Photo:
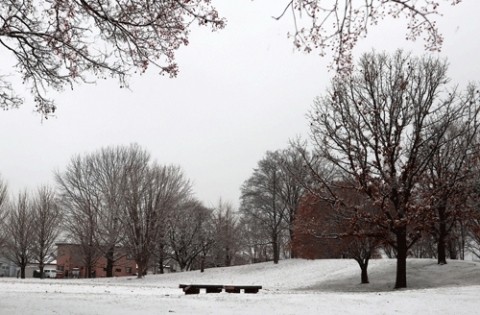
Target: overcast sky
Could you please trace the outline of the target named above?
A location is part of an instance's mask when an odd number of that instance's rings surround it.
[[[11,194],[15,194],[22,189],[33,189],[42,184],[53,184],[53,171],[63,170],[73,155],[90,152],[109,145],[126,145],[135,142],[147,149],[160,164],[179,164],[193,183],[196,196],[208,206],[216,204],[219,198],[239,205],[239,189],[266,151],[286,148],[289,139],[299,136],[308,137],[308,123],[305,116],[314,98],[324,92],[332,75],[326,67],[331,60],[295,51],[287,33],[294,29],[289,15],[279,22],[270,17],[283,11],[284,0],[218,0],[213,2],[222,16],[228,19],[227,28],[218,32],[194,28],[190,38],[190,45],[179,50],[176,57],[181,71],[176,79],[159,76],[156,69],[151,69],[144,76],[132,77],[129,90],[119,88],[115,80],[101,81],[94,85],[75,86],[75,89],[53,94],[59,106],[55,117],[44,122],[33,110],[27,87],[19,86],[27,101],[21,109],[0,112],[0,174],[8,182]],[[437,19],[445,40],[440,56],[448,58],[450,65],[449,76],[456,82],[463,86],[470,81],[479,81],[480,25],[478,17],[480,2],[471,0],[454,7],[441,3],[443,16]],[[418,54],[423,53],[423,42],[405,42],[405,21],[395,21],[388,19],[375,28],[371,28],[367,38],[362,40],[355,50],[355,57],[373,48],[392,52],[399,47]],[[6,51],[0,50],[1,74],[14,72]]]

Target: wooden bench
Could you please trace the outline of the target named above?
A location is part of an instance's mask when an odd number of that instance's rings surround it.
[[[220,293],[224,288],[226,293],[240,293],[242,289],[246,294],[253,294],[258,293],[259,290],[262,289],[262,286],[254,285],[218,285],[208,284],[204,285],[196,284],[180,284],[179,287],[187,294],[199,294],[201,289],[205,289],[207,293]]]

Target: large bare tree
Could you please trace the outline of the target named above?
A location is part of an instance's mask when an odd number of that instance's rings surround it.
[[[466,211],[469,207],[468,202],[475,190],[474,181],[476,174],[476,165],[479,152],[477,140],[478,140],[480,102],[477,87],[471,85],[463,96],[459,98],[462,105],[459,113],[461,117],[455,125],[449,126],[445,133],[445,143],[434,153],[421,182],[421,188],[426,200],[430,204],[434,219],[431,232],[437,244],[437,258],[439,264],[446,264],[447,243],[454,241],[454,236],[450,233],[455,230],[456,225],[461,223],[469,218],[470,211]],[[431,127],[430,132],[434,133],[438,131]]]
[[[196,259],[204,252],[206,252],[213,243],[213,239],[209,237],[208,225],[211,217],[211,210],[202,205],[197,199],[190,198],[181,203],[170,217],[168,223],[168,231],[167,233],[172,257],[178,264],[182,271],[191,269]]]
[[[56,178],[59,188],[59,195],[61,206],[64,210],[64,226],[70,241],[74,242],[80,246],[83,261],[85,270],[85,277],[92,277],[95,265],[101,254],[98,234],[99,228],[99,222],[98,209],[101,202],[96,186],[92,184],[94,181],[94,170],[88,167],[87,159],[80,156],[75,156],[71,160],[64,172],[56,174]]]
[[[396,250],[397,256],[396,288],[403,288],[407,286],[406,263],[408,249],[419,237],[428,213],[415,195],[417,187],[435,153],[440,149],[446,140],[444,136],[449,127],[455,124],[459,117],[455,93],[447,93],[447,63],[431,57],[416,58],[398,50],[393,56],[380,53],[369,53],[362,56],[352,75],[336,79],[326,94],[316,100],[314,107],[310,114],[312,136],[317,154],[324,157],[346,176],[353,179],[353,187],[370,198],[374,206],[380,209],[379,215],[367,218],[393,235],[387,239]],[[428,129],[435,129],[434,134]]]
[[[6,230],[8,234],[5,253],[8,259],[16,264],[20,269],[20,277],[24,280],[26,267],[31,262],[34,239],[34,224],[31,200],[30,200],[26,191],[18,194],[16,202],[11,202],[7,222]]]
[[[295,47],[308,52],[316,51],[323,56],[329,51],[333,51],[333,61],[332,65],[340,74],[345,74],[351,71],[353,66],[352,52],[358,41],[367,35],[368,30],[376,25],[382,20],[388,17],[396,19],[401,18],[406,19],[407,40],[415,40],[422,36],[425,41],[425,49],[432,51],[440,51],[443,42],[443,38],[436,24],[436,17],[440,16],[440,4],[449,5],[456,5],[462,0],[370,0],[366,1],[346,0],[313,0],[309,1],[301,0],[288,0],[286,4],[284,10],[277,18],[278,19],[291,12],[295,28],[293,33],[289,35],[293,38]]]
[[[213,258],[216,266],[231,266],[234,259],[240,248],[240,240],[238,236],[240,232],[240,227],[238,214],[234,209],[232,204],[221,200],[220,200],[214,209],[212,215],[212,226],[215,243],[213,246]]]
[[[221,18],[208,0],[176,0],[168,1],[146,0],[65,0],[61,1],[39,0],[5,0],[0,3],[0,49],[14,57],[16,70],[21,74],[23,82],[30,86],[36,105],[36,110],[43,115],[47,116],[55,111],[54,102],[47,96],[49,89],[61,90],[66,86],[71,87],[78,82],[91,82],[97,78],[105,79],[109,77],[116,77],[122,86],[126,84],[127,76],[136,72],[144,72],[150,65],[154,65],[163,73],[175,76],[178,70],[175,61],[175,52],[180,46],[188,44],[189,29],[194,22],[203,25],[209,25],[215,30],[223,27],[226,21]],[[22,100],[5,76],[0,76],[0,108],[9,108],[18,106]]]
[[[117,247],[122,243],[125,233],[121,221],[124,206],[123,197],[127,175],[127,165],[129,162],[129,152],[131,148],[124,146],[119,146],[115,147],[106,147],[86,156],[85,167],[91,170],[92,176],[89,184],[90,188],[96,195],[93,205],[98,218],[96,238],[99,246],[99,250],[106,259],[106,277],[113,277],[114,263],[123,256],[117,251]]]
[[[291,145],[289,148],[277,152],[274,158],[281,168],[280,177],[282,178],[279,194],[282,201],[287,209],[284,214],[284,219],[288,227],[290,242],[292,245],[295,236],[294,229],[295,222],[298,209],[300,206],[301,201],[305,196],[307,190],[310,185],[310,173],[306,167],[305,158],[308,159],[306,151],[300,151],[295,145]],[[292,246],[290,246],[290,258],[296,258],[294,250]]]
[[[41,278],[44,278],[44,266],[53,249],[53,247],[61,230],[62,214],[54,190],[48,186],[44,186],[39,188],[36,196],[33,202],[32,216],[34,221],[33,228],[32,243],[33,241],[32,254],[32,259],[38,263]]]
[[[281,196],[281,191],[284,184],[282,176],[282,170],[278,158],[278,153],[272,152],[267,152],[266,156],[258,162],[258,166],[249,179],[245,181],[241,188],[241,203],[240,210],[242,214],[252,220],[257,222],[267,235],[269,243],[273,251],[273,259],[274,263],[278,263],[280,256],[280,251],[283,235],[288,227],[285,222],[285,217],[287,216],[288,208]]]
[[[191,187],[189,182],[178,167],[172,166],[149,165],[149,155],[144,151],[132,147],[130,151],[130,162],[127,166],[127,178],[124,193],[124,213],[122,217],[122,221],[125,231],[125,245],[135,259],[138,266],[138,278],[142,277],[146,272],[153,254],[163,226],[166,222],[170,211],[175,211],[179,203],[190,194]]]

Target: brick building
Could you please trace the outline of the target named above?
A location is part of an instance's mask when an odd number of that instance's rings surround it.
[[[57,277],[72,278],[86,278],[87,269],[82,254],[81,246],[77,244],[63,243],[57,243],[57,270],[58,272]],[[116,248],[115,260],[113,268],[113,276],[117,277],[126,276],[132,276],[136,275],[137,271],[135,260],[127,255],[125,251],[120,248]],[[106,271],[107,261],[105,257],[101,256],[95,258],[95,263],[93,268],[91,277],[106,277]]]

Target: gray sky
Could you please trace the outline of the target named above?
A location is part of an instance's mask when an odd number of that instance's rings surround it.
[[[289,139],[299,136],[308,137],[308,123],[305,116],[315,97],[324,93],[332,74],[326,69],[330,59],[321,58],[314,54],[305,54],[294,50],[291,41],[285,34],[294,29],[289,15],[279,22],[270,17],[281,13],[285,0],[245,0],[223,1],[213,1],[219,11],[229,22],[223,31],[213,33],[205,28],[194,28],[190,37],[190,45],[179,50],[177,54],[181,74],[175,79],[159,76],[156,69],[150,69],[146,74],[132,78],[129,90],[119,88],[115,80],[101,81],[94,85],[75,86],[73,90],[52,94],[58,105],[56,117],[42,122],[41,117],[33,112],[33,106],[26,87],[20,85],[19,91],[25,90],[26,102],[21,109],[0,112],[0,174],[8,182],[11,194],[23,189],[34,189],[39,185],[53,183],[53,170],[63,170],[73,155],[94,151],[104,146],[137,143],[146,148],[160,164],[180,164],[188,178],[192,179],[197,197],[208,205],[213,205],[221,198],[238,206],[239,189],[267,150],[281,149],[287,146]],[[450,65],[449,76],[456,82],[463,86],[470,81],[479,81],[480,23],[477,16],[480,11],[480,1],[465,1],[455,8],[443,3],[441,9],[444,16],[437,20],[445,39],[441,57],[448,57]],[[423,53],[423,42],[405,42],[405,22],[388,19],[369,31],[367,38],[362,40],[355,51],[355,57],[371,49],[391,51],[400,48],[419,54]],[[8,56],[3,49],[0,53],[2,74],[14,68],[8,62]]]

